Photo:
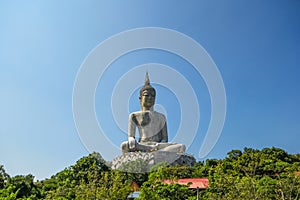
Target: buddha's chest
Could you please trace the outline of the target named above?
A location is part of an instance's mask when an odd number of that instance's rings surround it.
[[[139,114],[135,116],[135,122],[138,127],[143,128],[157,128],[161,127],[164,123],[160,117],[159,116],[149,112],[144,112],[146,113],[139,113]]]

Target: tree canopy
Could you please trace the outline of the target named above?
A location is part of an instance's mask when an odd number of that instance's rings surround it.
[[[146,173],[128,173],[110,169],[99,153],[93,153],[80,159],[73,165],[68,167],[54,175],[51,178],[35,182],[33,174],[12,176],[6,173],[3,165],[0,165],[0,200],[5,199],[9,200],[20,199],[32,200],[39,199],[57,199],[61,200],[76,199],[127,199],[127,197],[132,191],[130,185],[134,180],[140,187],[140,194],[139,199],[155,200],[158,199],[196,199],[196,190],[189,189],[187,185],[171,184],[166,184],[161,180],[175,180],[181,178],[198,178],[205,177],[209,179],[209,185],[208,189],[200,191],[201,199],[275,199],[300,199],[300,154],[292,155],[279,148],[272,147],[260,150],[249,148],[245,148],[242,150],[231,150],[224,159],[209,159],[196,163],[193,167],[183,166],[167,166],[163,163],[153,166],[150,172]],[[131,163],[127,167],[139,167],[141,164]]]

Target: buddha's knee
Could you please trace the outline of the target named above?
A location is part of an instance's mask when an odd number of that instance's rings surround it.
[[[184,144],[180,144],[179,152],[181,153],[185,153],[186,149],[186,146]]]
[[[123,153],[129,152],[129,145],[127,141],[123,142],[121,145],[121,149]]]
[[[176,145],[172,145],[174,146],[170,148],[172,148],[172,152],[181,153],[185,153],[186,147],[184,144],[174,144]]]

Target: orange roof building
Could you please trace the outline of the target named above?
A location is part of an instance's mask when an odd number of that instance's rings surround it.
[[[190,182],[189,188],[195,189],[199,188],[197,189],[207,189],[209,184],[209,182],[208,178],[182,178],[184,179],[172,180],[163,180],[163,183],[170,184],[172,184],[177,183],[183,185],[188,185]]]
[[[130,186],[131,188],[134,192],[139,191],[140,188],[138,184],[134,181],[133,180]]]

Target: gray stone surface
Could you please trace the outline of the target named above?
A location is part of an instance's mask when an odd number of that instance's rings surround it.
[[[135,173],[147,172],[152,170],[155,165],[165,165],[163,166],[171,165],[175,166],[176,165],[182,165],[191,166],[195,164],[196,163],[196,159],[192,156],[187,154],[183,154],[170,152],[160,151],[157,151],[153,152],[132,152],[126,153],[121,156],[115,158],[111,163],[112,170],[113,169],[118,169],[118,170],[130,172]]]

